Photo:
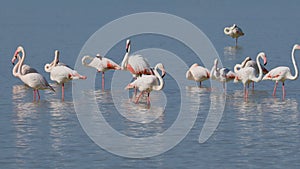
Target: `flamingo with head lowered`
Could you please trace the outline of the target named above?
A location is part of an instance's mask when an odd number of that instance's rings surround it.
[[[251,82],[258,82],[262,80],[263,74],[260,62],[259,60],[260,58],[263,59],[264,63],[264,65],[267,64],[267,58],[264,52],[261,52],[257,55],[256,60],[258,66],[259,72],[259,74],[257,78],[256,76],[256,72],[255,68],[251,67],[249,67],[241,68],[241,69],[237,71],[236,76],[234,80],[236,83],[240,81],[243,83],[244,87],[244,97],[245,99],[248,98],[248,90],[246,86],[247,85]]]
[[[154,75],[142,75],[138,77],[137,78],[136,80],[129,84],[127,86],[125,89],[136,88],[138,88],[140,91],[141,92],[137,98],[135,102],[136,103],[138,103],[139,100],[142,94],[146,92],[148,94],[147,97],[147,103],[149,106],[150,102],[150,93],[152,90],[156,90],[157,91],[162,90],[164,83],[163,79],[159,73],[158,73],[157,69],[160,69],[163,73],[164,75],[165,70],[163,65],[160,63],[156,65],[153,71],[154,73]]]
[[[214,64],[214,65],[211,70],[210,74],[211,79],[216,80],[222,83],[223,85],[224,90],[225,88],[225,83],[231,80],[234,80],[235,76],[235,73],[230,70],[229,69],[225,67],[221,68],[218,68],[218,59],[215,59]]]
[[[40,100],[40,97],[39,90],[43,90],[48,89],[54,91],[55,91],[48,83],[44,77],[40,74],[36,72],[32,72],[26,73],[26,71],[24,72],[23,64],[26,56],[25,53],[24,49],[22,47],[18,47],[15,53],[15,56],[19,54],[19,52],[22,52],[22,58],[18,57],[18,59],[20,59],[14,67],[12,72],[14,76],[20,78],[21,81],[31,88],[35,89],[34,90],[34,102],[36,99],[36,95],[38,95],[38,100]],[[16,60],[12,60],[14,64],[15,61]]]
[[[293,65],[295,70],[295,75],[292,75],[289,67],[284,66],[280,66],[273,69],[268,72],[263,78],[263,80],[270,80],[275,81],[275,84],[273,92],[273,95],[274,97],[276,93],[276,89],[278,85],[278,82],[281,81],[282,83],[282,98],[284,99],[286,94],[285,92],[285,88],[284,83],[285,85],[285,80],[296,80],[298,77],[298,68],[296,63],[295,56],[294,57],[295,50],[299,50],[300,49],[300,45],[296,44],[293,47],[291,56]]]
[[[224,33],[229,36],[233,38],[235,38],[235,43],[237,47],[238,38],[241,36],[244,36],[244,34],[241,28],[239,27],[235,24],[232,25],[234,26],[229,27],[225,27],[224,29]]]
[[[198,65],[197,63],[194,63],[189,69],[186,73],[186,77],[188,80],[192,80],[198,82],[199,82],[199,87],[201,87],[202,83],[202,81],[204,81],[210,78],[210,71],[208,69]]]
[[[99,54],[97,54],[96,57],[92,57],[87,55],[82,58],[82,63],[84,66],[96,68],[98,72],[102,72],[102,90],[104,90],[104,75],[105,71],[110,70],[119,70],[122,68],[119,65],[110,59],[104,57]],[[89,64],[88,62],[89,60]]]
[[[61,63],[60,65],[59,60],[59,51],[57,50],[55,50],[55,56],[53,61],[49,64],[49,63],[44,66],[45,71],[50,73],[50,79],[57,82],[57,83],[62,85],[62,101],[64,101],[64,83],[74,79],[85,79],[88,77],[80,75],[77,71],[73,70],[64,64]]]

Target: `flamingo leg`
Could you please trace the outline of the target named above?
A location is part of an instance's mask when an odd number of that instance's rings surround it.
[[[62,101],[64,101],[64,83],[62,83]]]
[[[237,37],[235,40],[235,45],[237,48],[238,39]]]
[[[37,88],[36,91],[38,95],[38,100],[40,100],[40,96],[39,91]]]
[[[147,104],[150,105],[150,92],[148,92],[147,97]]]
[[[140,98],[144,92],[145,91],[142,91],[137,98],[135,102],[137,104]]]
[[[276,94],[276,90],[278,83],[276,80],[273,92],[273,96],[277,95]]]
[[[285,90],[284,82],[282,82],[282,97],[284,101],[286,95]]]
[[[202,86],[201,80],[199,83],[199,88],[203,87]]]
[[[104,84],[105,86],[104,79],[104,72],[102,72],[102,90],[104,90]]]
[[[254,82],[252,82],[252,90],[254,90]]]
[[[36,90],[34,88],[33,93],[33,101],[36,101]]]

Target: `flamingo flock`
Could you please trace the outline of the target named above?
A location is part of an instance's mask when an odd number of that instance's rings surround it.
[[[286,95],[285,86],[285,80],[296,80],[298,77],[298,69],[294,54],[296,50],[300,50],[300,45],[295,44],[292,50],[291,57],[295,72],[293,76],[290,69],[291,68],[284,66],[279,66],[269,71],[264,67],[267,63],[267,55],[263,52],[258,53],[255,61],[248,57],[247,56],[243,62],[234,66],[234,71],[232,71],[228,68],[224,67],[218,67],[219,60],[216,58],[212,64],[212,68],[210,70],[196,63],[192,64],[186,73],[186,79],[198,82],[200,89],[202,86],[202,82],[209,79],[215,80],[223,84],[224,91],[226,86],[225,83],[233,80],[235,84],[239,82],[243,83],[244,93],[244,98],[247,99],[249,91],[249,85],[251,82],[254,90],[254,83],[257,83],[263,80],[271,80],[276,82],[273,91],[273,95],[275,98],[277,86],[279,82],[282,82],[282,98],[284,99]],[[130,55],[131,41],[128,39],[125,46],[126,52],[120,65],[108,58],[98,54],[94,57],[88,55],[82,56],[82,65],[88,67],[93,68],[102,73],[102,90],[104,90],[104,75],[107,70],[124,70],[130,72],[133,77],[133,81],[128,84],[125,89],[129,89],[134,88],[135,92],[133,97],[136,104],[138,103],[142,95],[146,94],[147,105],[150,105],[150,93],[153,91],[158,91],[162,90],[165,84],[164,79],[163,79],[166,73],[163,63],[159,63],[153,68],[151,68],[149,62],[142,55]],[[39,90],[50,90],[55,92],[54,88],[47,82],[46,78],[35,69],[24,63],[26,57],[24,48],[22,46],[18,46],[11,60],[14,66],[12,70],[12,74],[23,82],[27,86],[33,89],[33,101],[40,100]],[[84,81],[87,77],[80,74],[59,60],[59,51],[55,49],[53,61],[44,65],[44,71],[49,73],[50,79],[60,85],[61,85],[61,100],[65,101],[65,88],[64,84],[72,80],[80,79]],[[224,33],[236,39],[236,46],[238,37],[245,35],[240,28],[234,24],[233,26],[224,28]],[[137,97],[137,90],[141,91]],[[160,70],[161,74],[157,71]]]

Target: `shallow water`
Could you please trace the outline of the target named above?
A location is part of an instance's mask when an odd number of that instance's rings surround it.
[[[82,127],[75,110],[72,95],[72,82],[65,85],[65,102],[60,101],[61,88],[50,80],[49,75],[43,69],[44,65],[53,59],[55,49],[61,50],[61,61],[73,66],[84,43],[93,33],[108,22],[128,14],[147,11],[156,11],[170,13],[186,19],[201,29],[213,43],[224,66],[231,68],[248,56],[254,59],[257,53],[264,51],[268,58],[268,69],[281,65],[289,66],[293,70],[290,55],[293,44],[300,43],[299,34],[299,18],[298,1],[290,1],[286,3],[280,1],[264,2],[260,4],[245,2],[194,1],[188,3],[175,0],[172,4],[159,1],[147,2],[140,4],[131,2],[125,3],[116,1],[91,3],[50,1],[42,4],[32,1],[21,2],[9,1],[0,6],[0,28],[0,57],[0,86],[1,90],[0,101],[0,164],[1,168],[200,168],[298,168],[300,164],[300,149],[299,80],[286,82],[287,95],[285,100],[281,99],[281,85],[279,85],[276,98],[272,97],[273,82],[264,81],[255,85],[255,91],[250,91],[248,100],[243,100],[243,88],[241,83],[228,82],[226,93],[214,94],[209,81],[205,81],[202,88],[196,87],[196,83],[185,81],[183,86],[178,85],[174,77],[176,75],[184,77],[186,69],[178,66],[175,68],[165,62],[168,73],[165,77],[165,86],[162,92],[151,92],[151,107],[147,105],[144,97],[139,104],[134,104],[129,97],[133,93],[123,90],[127,84],[119,83],[115,85],[110,83],[114,72],[109,70],[106,74],[105,91],[100,90],[101,76],[98,72],[95,78],[95,89],[86,89],[82,91],[85,96],[94,95],[98,107],[107,123],[122,134],[136,138],[156,136],[170,128],[177,119],[182,101],[190,106],[186,111],[197,115],[191,129],[180,143],[168,151],[154,157],[135,159],[115,155],[98,146],[88,135]],[[41,91],[41,101],[33,102],[33,92],[11,75],[12,66],[10,60],[16,48],[20,44],[24,46],[27,53],[26,63],[37,69],[53,86],[57,92]],[[148,48],[159,48],[171,51],[181,58],[188,66],[195,62],[201,63],[193,51],[174,39],[158,35],[145,34],[131,37],[133,52]],[[220,123],[209,139],[203,143],[199,143],[200,132],[203,127],[211,105],[215,108],[220,108],[214,103],[225,103],[224,112],[221,116]],[[234,23],[240,25],[246,35],[240,38],[238,48],[234,47],[234,40],[223,34],[223,28]],[[106,54],[119,64],[124,56],[125,38]],[[121,76],[129,76],[128,83],[132,80],[128,72],[121,72]],[[146,145],[138,144],[132,153]],[[119,147],[125,151],[130,151],[130,147]],[[180,91],[187,100],[182,100]],[[296,61],[300,53],[296,51]],[[85,83],[77,81],[74,85]],[[178,131],[185,129],[176,127]],[[93,80],[92,76],[86,80]]]

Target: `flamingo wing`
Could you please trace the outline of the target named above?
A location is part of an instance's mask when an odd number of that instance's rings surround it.
[[[263,78],[263,80],[271,80],[278,81],[285,80],[287,72],[288,73],[290,73],[290,69],[289,67],[281,66],[279,67],[277,67],[269,71]]]

